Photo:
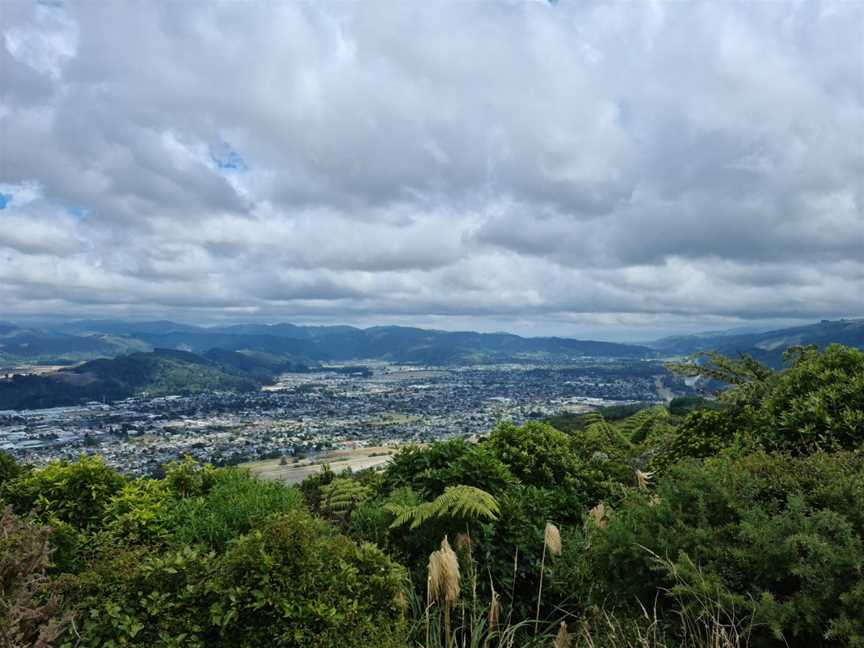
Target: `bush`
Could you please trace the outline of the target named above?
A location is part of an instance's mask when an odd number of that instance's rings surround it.
[[[25,471],[23,467],[19,465],[11,455],[3,451],[0,451],[0,487],[1,489],[4,483],[18,476]]]
[[[51,528],[16,516],[8,505],[0,513],[0,644],[12,648],[28,646],[43,648],[51,645],[69,621],[61,611],[57,597],[50,589],[50,582],[45,573],[51,565],[50,539]]]
[[[454,439],[433,444],[425,448],[410,446],[399,451],[387,466],[378,488],[380,492],[386,494],[402,487],[410,487],[423,499],[431,499],[442,494],[446,487],[459,484],[473,486],[494,494],[501,492],[517,482],[509,469],[494,452],[490,443],[473,444],[461,439]]]
[[[164,483],[169,491],[179,498],[206,495],[215,483],[217,471],[214,467],[208,464],[202,465],[198,464],[192,457],[186,456],[182,461],[169,463],[165,467]]]
[[[227,553],[221,578],[224,588],[231,588],[231,608],[226,603],[225,614],[230,615],[233,610],[238,620],[231,632],[224,635],[233,645],[328,646],[405,646],[405,641],[397,599],[403,572],[378,549],[370,544],[357,545],[307,514],[297,511],[273,519],[263,528],[242,538]]]
[[[674,429],[669,440],[652,460],[652,468],[661,469],[680,460],[688,458],[705,458],[713,456],[732,446],[741,439],[740,432],[747,424],[745,419],[730,412],[711,410],[697,410],[688,414],[678,427]]]
[[[864,443],[864,350],[832,345],[820,353],[814,348],[799,349],[792,354],[795,363],[780,374],[773,388],[763,402],[762,414],[764,419],[762,432],[766,443],[770,446],[800,453],[818,449],[853,449]]]
[[[164,480],[138,479],[127,483],[106,505],[104,515],[104,527],[108,536],[118,542],[134,545],[141,544],[160,544],[167,541],[174,529],[174,499],[168,485]]]
[[[248,531],[274,514],[295,510],[302,506],[301,496],[296,489],[288,488],[277,482],[266,482],[253,479],[246,470],[235,468],[222,468],[214,471],[211,485],[206,495],[186,498],[178,502],[174,510],[175,526],[172,542],[180,545],[201,543],[218,550],[223,549],[230,540]]]
[[[2,489],[3,499],[12,505],[17,513],[22,514],[35,511],[43,521],[57,521],[68,524],[79,530],[87,530],[100,527],[107,502],[123,485],[124,479],[99,457],[82,456],[77,462],[71,463],[63,461],[53,462],[40,469],[25,473],[3,484]]]
[[[735,360],[709,353],[710,361],[704,365],[681,365],[676,368],[687,374],[704,376],[725,381],[733,386],[721,394],[721,399],[727,406],[711,418],[706,430],[715,425],[717,433],[727,437],[733,432],[748,443],[771,449],[803,454],[816,450],[853,449],[864,443],[864,351],[839,345],[831,345],[821,352],[814,347],[796,347],[786,353],[790,366],[779,372],[775,372],[746,356]]]
[[[273,517],[261,527],[237,538],[224,555],[187,546],[160,556],[142,549],[115,552],[65,585],[68,598],[78,601],[79,636],[66,645],[95,646],[283,646],[287,647],[364,646],[404,647],[404,630],[395,600],[402,577],[400,570],[372,545],[357,545],[303,511],[297,510]]]
[[[864,568],[864,457],[851,453],[817,453],[804,458],[760,453],[745,457],[711,459],[702,464],[691,462],[671,467],[658,482],[656,494],[633,491],[610,516],[606,529],[590,524],[586,540],[566,558],[570,586],[596,605],[613,602],[626,606],[637,600],[650,609],[656,597],[673,588],[679,597],[687,594],[673,572],[686,573],[692,564],[703,570],[709,582],[716,584],[717,596],[749,615],[763,628],[758,638],[768,642],[782,635],[793,646],[819,646],[827,632],[850,642],[864,641],[851,606],[859,600]],[[666,558],[674,570],[663,567]]]

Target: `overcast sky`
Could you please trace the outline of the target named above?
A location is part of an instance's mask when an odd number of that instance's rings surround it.
[[[45,315],[262,321],[388,323],[617,339],[645,339],[656,334],[864,315],[864,2],[745,2],[407,2],[60,2],[0,1],[0,320]]]

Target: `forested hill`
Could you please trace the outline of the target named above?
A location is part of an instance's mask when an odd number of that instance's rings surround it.
[[[43,324],[37,327],[0,323],[0,366],[31,362],[78,362],[161,348],[188,350],[199,354],[215,349],[277,355],[299,363],[340,362],[362,359],[378,359],[393,362],[431,364],[466,364],[490,362],[558,362],[584,358],[654,358],[673,355],[687,355],[700,351],[717,351],[727,355],[747,354],[774,367],[781,366],[784,351],[791,346],[813,344],[823,348],[833,342],[864,349],[864,319],[822,321],[816,324],[761,333],[734,334],[712,333],[664,338],[645,345],[626,344],[555,337],[528,338],[506,333],[452,332],[407,327],[386,326],[363,329],[349,326],[298,326],[291,324],[246,324],[216,327],[202,327],[165,321],[129,322],[106,320]]]
[[[114,358],[93,360],[78,366],[43,375],[16,375],[9,379],[0,381],[0,410],[13,409],[31,409],[78,404],[94,400],[110,401],[143,394],[154,396],[173,394],[190,394],[211,391],[225,391],[242,392],[256,390],[284,371],[303,370],[304,366],[265,356],[220,350],[213,350],[200,355],[182,351],[158,349],[149,353],[140,352]]]
[[[637,358],[657,357],[659,352],[644,346],[551,337],[527,338],[505,333],[450,332],[407,327],[387,326],[362,329],[348,326],[297,326],[290,324],[259,325],[253,324],[219,327],[200,327],[163,321],[149,322],[85,321],[57,324],[44,324],[39,328],[26,328],[7,325],[0,329],[0,362],[63,360],[85,360],[156,348],[180,348],[197,352],[218,348],[230,351],[250,350],[290,356],[299,362],[344,361],[359,359],[378,359],[396,362],[436,364],[531,360],[551,360],[582,357]]]
[[[760,361],[778,368],[783,362],[783,354],[789,347],[799,345],[815,345],[820,348],[824,348],[833,343],[864,349],[864,319],[845,319],[836,321],[825,320],[817,324],[776,330],[760,333],[736,334],[725,334],[719,333],[669,337],[650,343],[651,347],[666,354],[687,355],[702,351],[715,351],[728,356],[746,354]]]

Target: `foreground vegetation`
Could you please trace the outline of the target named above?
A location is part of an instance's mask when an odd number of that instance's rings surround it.
[[[0,644],[8,646],[523,646],[864,646],[864,352],[834,345],[824,351],[793,349],[786,369],[775,372],[751,360],[713,357],[677,369],[729,385],[719,400],[681,399],[667,406],[597,412],[518,427],[504,423],[478,444],[457,440],[402,450],[383,472],[337,477],[326,469],[294,488],[257,481],[239,469],[216,469],[187,461],[169,466],[163,479],[124,480],[96,457],[32,470],[0,457]]]

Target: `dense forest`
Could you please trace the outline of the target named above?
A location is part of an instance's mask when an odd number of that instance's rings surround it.
[[[713,355],[674,369],[727,385],[717,399],[687,398],[648,408],[620,408],[517,426],[503,423],[478,443],[454,440],[401,450],[383,471],[337,476],[326,468],[295,488],[255,480],[242,470],[181,462],[167,466],[162,479],[126,479],[93,456],[31,469],[0,455],[0,644],[7,646],[240,646],[346,647],[665,646],[864,646],[864,352],[834,344],[825,349],[791,348],[784,368],[776,371],[750,358]]]

